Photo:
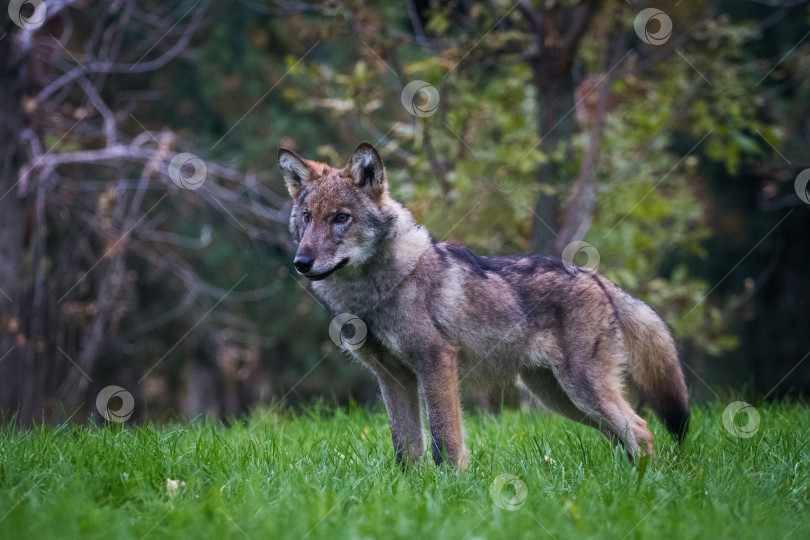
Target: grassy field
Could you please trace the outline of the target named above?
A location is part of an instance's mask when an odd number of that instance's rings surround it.
[[[810,409],[800,405],[759,405],[760,424],[751,438],[735,437],[722,423],[724,403],[694,409],[691,435],[680,448],[657,422],[650,422],[659,448],[654,459],[632,466],[595,431],[537,411],[506,413],[500,416],[470,415],[467,422],[471,464],[464,472],[434,467],[430,459],[405,473],[395,465],[385,413],[356,409],[348,411],[316,407],[302,413],[257,411],[251,419],[227,426],[207,422],[169,426],[64,426],[31,431],[0,430],[0,538],[297,538],[572,538],[810,538],[810,446]],[[176,490],[167,487],[167,479],[179,481]]]

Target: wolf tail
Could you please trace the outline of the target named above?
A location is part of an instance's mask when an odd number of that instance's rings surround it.
[[[647,304],[631,296],[614,285],[611,289],[613,301],[624,336],[628,355],[628,365],[630,377],[638,388],[642,401],[653,409],[668,431],[682,440],[688,431],[690,415],[687,390],[674,341],[667,325]]]

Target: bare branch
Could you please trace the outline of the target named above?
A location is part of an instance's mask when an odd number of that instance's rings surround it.
[[[117,145],[117,125],[114,114],[101,97],[96,89],[87,79],[82,77],[78,81],[90,101],[103,117],[103,130],[105,135],[106,143],[108,147]]]
[[[78,78],[90,73],[142,73],[156,70],[162,67],[185,51],[192,37],[196,31],[209,5],[212,0],[202,0],[202,7],[195,11],[190,22],[186,26],[180,38],[164,53],[157,58],[147,61],[140,61],[132,63],[122,63],[110,61],[91,62],[83,66],[77,66],[55,80],[40,91],[35,98],[35,103],[39,104],[55,92]]]
[[[596,0],[583,0],[575,9],[572,23],[563,37],[560,53],[564,59],[573,61],[573,54],[577,49],[581,40],[589,26],[592,19],[596,11],[597,4]]]
[[[610,75],[609,66],[615,64],[624,47],[623,34],[623,29],[620,25],[613,32],[613,38],[608,40],[611,45],[609,53],[605,54],[602,64],[602,68],[606,73],[597,85],[597,102],[596,113],[591,121],[588,145],[580,167],[580,171],[576,182],[572,196],[567,206],[564,220],[555,242],[555,251],[560,254],[570,242],[581,239],[590,227],[596,200],[596,194],[592,178],[595,174],[600,153],[600,146],[605,124],[614,76]]]

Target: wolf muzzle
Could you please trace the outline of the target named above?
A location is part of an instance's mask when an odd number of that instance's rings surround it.
[[[313,274],[309,273],[314,265],[314,259],[304,256],[296,255],[293,263],[297,271],[306,278],[312,281],[318,281],[324,279],[347,264],[349,262],[349,258],[345,258],[332,268],[324,272],[317,274]]]

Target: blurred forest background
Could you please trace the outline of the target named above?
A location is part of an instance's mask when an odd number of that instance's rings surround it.
[[[289,205],[277,165],[277,148],[284,143],[307,157],[342,166],[357,143],[368,139],[383,153],[392,191],[437,238],[461,241],[484,255],[539,251],[559,255],[569,242],[583,239],[599,251],[599,270],[658,310],[675,331],[693,398],[705,401],[734,387],[769,399],[810,389],[810,243],[810,208],[803,171],[810,166],[810,1],[687,0],[656,6],[665,12],[638,24],[645,2],[581,0],[333,1],[316,3],[290,1],[14,0],[0,15],[0,401],[4,419],[59,421],[94,413],[96,396],[107,385],[120,385],[136,398],[133,420],[210,413],[224,417],[278,401],[375,402],[378,392],[372,376],[347,359],[328,337],[329,316],[294,270],[286,224]]]

